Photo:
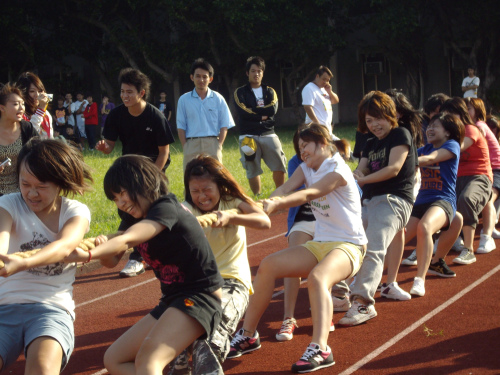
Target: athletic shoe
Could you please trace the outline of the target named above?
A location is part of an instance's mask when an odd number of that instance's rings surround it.
[[[484,234],[480,234],[480,240],[479,245],[476,251],[476,253],[481,254],[485,254],[490,252],[496,249],[496,245],[494,239],[491,237]]]
[[[351,304],[348,294],[343,297],[337,297],[332,295],[333,306],[335,312],[343,312],[348,311],[351,306]]]
[[[257,350],[261,348],[260,339],[258,332],[256,331],[253,337],[244,336],[244,331],[242,327],[236,334],[232,340],[230,346],[230,350],[226,358],[235,358],[239,357],[244,354]]]
[[[332,319],[330,327],[329,332],[331,332],[335,331],[335,328],[333,320]]]
[[[382,288],[381,292],[381,296],[387,298],[391,299],[404,301],[409,300],[411,299],[411,295],[407,292],[400,288],[397,282],[392,282],[394,283],[389,284]]]
[[[413,285],[410,291],[410,294],[420,296],[424,296],[425,294],[425,282],[422,278],[418,277],[416,277],[415,276]]]
[[[458,257],[454,258],[452,261],[455,263],[466,265],[476,262],[476,258],[473,252],[473,251],[470,250],[466,248],[464,248]]]
[[[417,265],[417,258],[416,249],[414,249],[410,255],[411,256],[409,256],[401,262],[402,265],[411,266]]]
[[[430,264],[427,273],[430,274],[448,278],[455,277],[456,277],[456,273],[449,268],[443,258],[440,258],[437,262],[433,263]]]
[[[357,301],[354,301],[351,307],[344,316],[338,323],[339,325],[344,326],[354,326],[360,324],[373,318],[377,316],[377,313],[373,305],[366,305],[362,304]]]
[[[134,277],[141,274],[145,272],[145,269],[143,263],[135,260],[130,260],[129,258],[129,260],[125,266],[119,274],[120,277]]]
[[[279,341],[288,341],[292,339],[295,328],[298,328],[298,326],[295,319],[293,318],[286,318],[283,322],[279,332],[280,333],[276,334],[276,339]]]
[[[451,248],[451,250],[458,252],[462,252],[465,249],[463,239],[459,236]]]
[[[383,289],[382,288],[386,286],[386,283],[379,283],[379,285],[377,287],[376,291],[379,292]]]
[[[311,372],[334,365],[335,363],[332,352],[330,347],[327,346],[327,351],[321,350],[318,344],[311,343],[307,348],[305,352],[302,356],[299,361],[292,365],[291,371],[294,373],[306,373]]]
[[[493,239],[500,239],[500,231],[498,231],[495,227],[492,232],[492,235]]]

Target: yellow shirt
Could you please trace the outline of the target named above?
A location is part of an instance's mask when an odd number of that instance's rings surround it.
[[[222,228],[215,228],[209,227],[203,228],[216,260],[221,276],[225,279],[230,278],[234,278],[240,281],[249,289],[249,293],[253,295],[253,290],[251,280],[251,275],[247,252],[246,232],[244,226],[234,225],[229,225]],[[240,199],[236,198],[228,202],[220,200],[219,209],[221,211],[237,208],[242,202]],[[191,205],[187,202],[182,203],[196,216],[202,215],[201,211]]]

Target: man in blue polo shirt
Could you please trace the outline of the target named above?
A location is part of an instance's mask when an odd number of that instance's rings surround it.
[[[224,98],[218,93],[208,88],[208,85],[213,81],[214,70],[210,63],[199,57],[192,65],[190,78],[195,83],[195,89],[181,96],[178,102],[176,119],[179,138],[182,144],[184,157],[183,162],[183,167],[185,170],[187,163],[200,153],[205,153],[211,155],[222,163],[222,146],[226,137],[228,129],[235,126],[234,121]]]

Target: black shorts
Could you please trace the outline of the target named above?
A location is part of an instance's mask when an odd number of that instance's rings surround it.
[[[167,296],[165,295],[161,298],[159,303],[150,313],[157,321],[167,309],[171,307],[174,307],[196,320],[202,325],[206,332],[197,339],[203,340],[211,336],[213,331],[216,330],[220,322],[222,312],[221,301],[211,293],[203,292],[183,292]]]
[[[416,218],[421,219],[429,208],[435,206],[439,207],[443,209],[448,219],[448,225],[447,225],[440,229],[444,231],[448,230],[454,217],[454,211],[452,206],[450,202],[443,200],[439,200],[432,202],[418,205],[414,205],[411,214],[411,216]]]

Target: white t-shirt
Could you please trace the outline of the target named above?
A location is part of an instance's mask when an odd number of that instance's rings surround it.
[[[262,86],[261,86],[257,88],[252,88],[252,92],[253,91],[256,98],[257,106],[260,107],[264,107],[264,100]]]
[[[68,117],[67,121],[68,125],[75,126],[75,113],[78,108],[76,106],[74,102],[73,102],[70,104],[64,102],[64,107],[71,111],[71,112],[68,116]]]
[[[340,186],[325,196],[310,201],[311,208],[316,220],[314,241],[336,241],[349,242],[358,245],[363,245],[367,243],[367,239],[362,224],[360,196],[352,172],[338,152],[333,156],[325,160],[317,171],[307,167],[305,163],[300,164],[305,176],[307,187],[319,181],[329,173],[335,172],[341,175],[348,184],[344,186]]]
[[[333,113],[331,101],[330,97],[324,88],[319,88],[314,82],[310,82],[303,88],[302,93],[302,105],[308,105],[312,106],[315,114],[319,122],[324,125],[328,128],[330,133],[332,133],[332,123]],[[309,123],[312,121],[306,113],[305,123]]]
[[[81,130],[83,126],[83,130],[84,129],[85,123],[85,119],[83,116],[83,114],[76,114],[76,111],[81,108],[79,107],[83,104],[82,103],[84,104],[82,109],[85,109],[88,103],[87,100],[83,100],[83,102],[77,101],[72,104],[75,104],[75,109],[73,113],[75,113],[76,119],[76,124],[79,128]],[[83,133],[83,137],[85,134],[86,133]]]
[[[476,77],[471,78],[467,76],[468,77],[465,77],[462,83],[462,87],[467,87],[472,85],[476,85],[479,86],[480,82],[479,78],[475,76]],[[463,97],[466,98],[468,97],[477,98],[477,89],[471,89],[466,91],[465,90]]]
[[[74,311],[75,305],[72,294],[76,268],[74,264],[55,263],[50,265],[38,267],[17,273],[5,278],[0,278],[0,305],[30,303],[44,303],[56,306],[68,311],[74,319]],[[0,207],[6,210],[11,215],[13,222],[9,243],[8,253],[30,250],[43,247],[56,240],[57,233],[51,231],[28,207],[22,198],[21,193],[13,193],[0,197]],[[59,221],[59,231],[70,218],[77,216],[82,216],[90,222],[90,212],[87,206],[77,201],[62,197],[62,203]]]

